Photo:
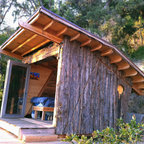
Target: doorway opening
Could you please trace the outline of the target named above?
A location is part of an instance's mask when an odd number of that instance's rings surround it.
[[[56,57],[52,56],[37,62],[33,64],[31,64],[31,74],[35,74],[39,76],[36,79],[35,76],[30,76],[28,91],[27,98],[26,106],[26,110],[25,117],[36,119],[51,121],[53,121],[54,106],[55,100],[56,83],[57,73],[57,67],[58,61]]]

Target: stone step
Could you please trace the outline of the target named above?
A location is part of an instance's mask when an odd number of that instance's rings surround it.
[[[23,140],[21,139],[23,139],[23,135],[27,135],[40,134],[38,135],[42,134],[53,135],[55,134],[55,129],[53,128],[49,128],[43,129],[45,128],[38,128],[40,129],[36,128],[37,129],[31,128],[33,129],[21,129],[19,136],[19,139]]]
[[[43,129],[45,128],[41,129],[40,128],[38,129],[22,129],[23,134],[27,134],[34,133],[38,134],[42,133],[53,134],[55,133],[55,129],[53,128],[49,128]]]
[[[42,142],[57,141],[58,139],[58,135],[54,135],[53,133],[53,135],[47,134],[24,134],[22,137],[22,141],[25,142]]]

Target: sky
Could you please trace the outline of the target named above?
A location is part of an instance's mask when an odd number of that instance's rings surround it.
[[[5,18],[5,22],[6,24],[7,25],[11,27],[16,28],[18,26],[18,22],[17,20],[14,24],[14,19],[12,15],[12,12],[14,8],[12,7],[7,14]]]
[[[18,21],[21,19],[17,20],[16,21],[14,24],[14,19],[12,15],[12,12],[14,8],[15,7],[11,7],[11,8],[7,14],[5,18],[6,24],[8,26],[9,26],[13,28],[17,28],[18,26]],[[26,0],[18,0],[19,3],[21,3],[25,1]],[[23,18],[20,20],[25,21],[26,21],[26,18]],[[60,0],[55,0],[53,1],[57,2]],[[67,0],[62,0],[63,2]]]
[[[5,18],[5,23],[8,27],[9,26],[13,28],[17,28],[18,26],[18,21],[20,20],[16,20],[16,22],[14,22],[14,17],[12,16],[12,12],[14,8],[15,7],[11,7],[11,8],[7,14]],[[21,3],[25,0],[19,0],[20,4]],[[25,20],[24,18],[23,21]]]

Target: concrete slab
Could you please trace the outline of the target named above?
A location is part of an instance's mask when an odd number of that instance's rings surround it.
[[[14,135],[5,130],[0,128],[0,144],[23,144],[22,141],[18,140],[18,138]],[[70,143],[58,141],[54,141],[52,142],[38,142],[24,143],[25,144],[70,144]]]
[[[22,144],[17,138],[15,135],[13,135],[10,133],[0,128],[0,144]]]

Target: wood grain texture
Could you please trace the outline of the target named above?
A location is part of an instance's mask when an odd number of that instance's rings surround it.
[[[49,46],[39,50],[36,52],[30,55],[23,58],[22,62],[26,64],[26,63],[29,64],[34,63],[38,61],[42,60],[48,57],[57,55],[59,51],[60,45],[59,45],[55,43],[50,45]]]
[[[5,50],[2,50],[0,47],[0,54],[3,54],[8,56],[13,57],[17,59],[22,60],[23,57],[17,54],[15,54]]]
[[[69,134],[73,133],[82,134],[91,134],[94,130],[98,129],[102,130],[108,126],[115,127],[116,120],[118,117],[117,113],[118,97],[117,87],[120,83],[124,88],[124,92],[121,99],[122,99],[121,103],[122,107],[121,110],[121,114],[124,118],[127,110],[127,103],[131,90],[130,82],[128,78],[129,85],[127,82],[126,84],[126,79],[122,76],[120,71],[118,71],[116,65],[112,65],[107,57],[102,57],[100,52],[91,52],[89,47],[80,47],[80,43],[74,41],[70,42],[69,38],[65,37],[63,46],[61,50],[59,62],[59,70],[58,68],[59,73],[57,78],[56,91],[57,111],[55,116],[57,120],[56,123],[56,134]]]
[[[39,35],[48,39],[57,43],[59,43],[63,40],[59,38],[45,31],[44,31],[37,27],[31,25],[25,22],[19,22],[19,26],[32,32],[37,34],[38,35]]]
[[[30,111],[31,109],[31,107],[32,105],[30,101],[32,97],[37,97],[45,83],[47,82],[47,80],[51,74],[52,72],[52,70],[41,66],[39,65],[32,64],[31,67],[31,72],[36,72],[40,74],[40,76],[39,80],[30,79],[29,82],[29,87],[27,97],[26,110],[26,114],[30,114],[28,113],[32,111]]]

